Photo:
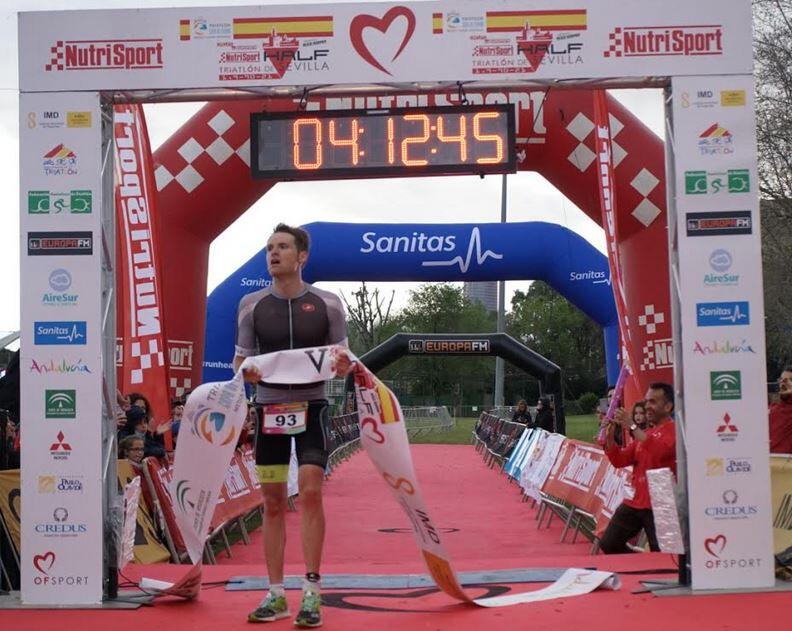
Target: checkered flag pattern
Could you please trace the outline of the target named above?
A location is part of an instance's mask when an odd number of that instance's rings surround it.
[[[173,397],[181,399],[185,393],[191,390],[191,377],[180,378],[177,376],[171,376],[169,379],[170,390]]]
[[[147,342],[148,351],[144,353],[140,342],[133,342],[131,346],[131,353],[133,358],[138,358],[140,368],[131,369],[131,383],[135,384],[143,382],[143,377],[144,371],[152,367],[152,359],[156,357],[157,365],[161,366],[165,365],[164,353],[158,347],[158,343],[156,339],[152,339]]]
[[[622,27],[616,27],[609,35],[609,47],[603,53],[606,58],[613,56],[614,57],[622,57],[622,46],[623,42],[622,37]]]
[[[207,123],[209,129],[200,130],[200,134],[204,140],[203,144],[193,136],[189,137],[176,151],[185,163],[177,173],[161,164],[155,169],[155,178],[158,192],[174,182],[181,186],[187,193],[192,193],[201,183],[215,175],[205,171],[201,173],[197,167],[196,162],[201,156],[208,155],[216,166],[220,166],[233,157],[242,161],[248,168],[250,164],[250,145],[249,136],[245,133],[245,141],[235,148],[229,141],[227,133],[237,125],[237,121],[224,110],[220,110]]]
[[[55,70],[60,71],[64,70],[64,60],[65,54],[63,41],[57,41],[55,46],[51,46],[51,58],[49,63],[45,65],[45,71],[49,72]]]
[[[655,313],[655,307],[653,304],[645,306],[644,314],[640,315],[638,319],[639,325],[645,328],[647,335],[655,334],[657,329],[656,325],[664,323],[665,320],[663,312]]]

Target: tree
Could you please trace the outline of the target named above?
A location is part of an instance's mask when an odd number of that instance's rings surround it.
[[[395,292],[391,292],[389,301],[380,296],[379,288],[370,293],[364,280],[360,288],[352,294],[355,305],[351,305],[342,292],[341,296],[346,306],[349,327],[350,347],[355,354],[362,354],[372,349],[394,333],[390,330],[391,318],[391,310],[394,298]]]
[[[773,374],[784,364],[792,360],[792,328],[789,315],[792,311],[792,293],[788,290],[790,261],[792,261],[792,107],[792,0],[754,0],[755,37],[754,44],[756,84],[757,134],[759,162],[759,191],[762,199],[761,208],[764,288],[766,311],[766,334],[768,369]]]
[[[576,399],[586,391],[604,391],[605,381],[604,348],[601,328],[545,283],[541,281],[534,281],[526,292],[517,291],[512,299],[512,309],[507,318],[507,332],[527,346],[556,364],[562,369],[564,377],[565,396]]]

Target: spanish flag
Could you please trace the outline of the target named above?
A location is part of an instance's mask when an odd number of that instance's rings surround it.
[[[547,31],[587,30],[587,19],[586,10],[581,10],[513,11],[486,12],[486,32],[518,32],[523,30],[527,23],[530,27]]]
[[[333,16],[315,16],[313,17],[285,17],[263,18],[237,18],[233,20],[233,38],[240,39],[262,38],[270,35],[274,32],[279,35],[294,37],[329,37],[333,35]]]
[[[443,13],[433,13],[432,18],[432,30],[433,34],[443,34]]]
[[[179,21],[179,33],[181,41],[189,41],[191,38],[190,23],[190,19],[183,19]]]

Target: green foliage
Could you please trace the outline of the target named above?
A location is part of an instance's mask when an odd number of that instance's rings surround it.
[[[562,368],[564,377],[565,398],[574,399],[584,392],[603,391],[605,384],[604,352],[601,328],[573,306],[564,298],[543,281],[534,281],[527,292],[517,291],[512,300],[512,311],[507,317],[507,332],[533,350],[542,355]]]
[[[579,408],[581,414],[590,414],[595,411],[599,401],[599,397],[595,394],[591,392],[585,392],[578,400]]]

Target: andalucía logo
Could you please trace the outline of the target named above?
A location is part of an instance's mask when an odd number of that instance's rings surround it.
[[[50,62],[44,65],[47,72],[70,70],[143,70],[161,69],[163,65],[163,39],[115,39],[113,40],[94,40],[58,41],[50,49]]]
[[[87,325],[86,321],[58,321],[56,322],[34,322],[34,345],[86,345]]]
[[[698,340],[694,342],[693,353],[703,355],[730,354],[756,353],[751,344],[745,339],[738,342],[733,342],[730,340],[720,341],[702,342]]]
[[[711,398],[713,401],[720,400],[738,400],[742,398],[741,385],[741,371],[710,371],[710,382]]]
[[[50,150],[43,156],[42,161],[44,175],[51,176],[77,175],[78,171],[78,161],[76,153],[62,143],[57,145]]]
[[[721,25],[691,25],[689,26],[643,26],[616,27],[609,35],[609,46],[603,53],[604,57],[702,56],[723,55],[723,31]]]
[[[59,360],[39,361],[31,359],[30,373],[45,374],[92,374],[92,372],[81,358],[74,361],[64,359]]]

